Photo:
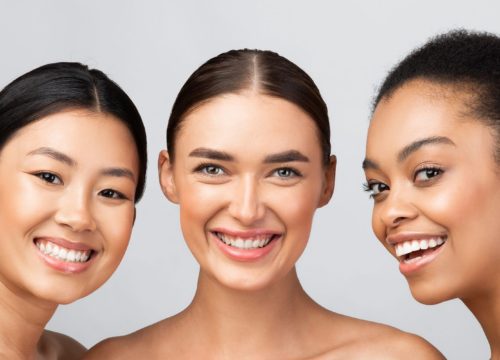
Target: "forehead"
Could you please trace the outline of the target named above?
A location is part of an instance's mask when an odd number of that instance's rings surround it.
[[[177,143],[179,150],[183,147],[224,147],[241,148],[246,150],[276,148],[289,149],[295,147],[320,146],[315,123],[308,114],[291,102],[278,98],[260,94],[249,93],[229,94],[215,98],[201,105],[187,115],[178,134]]]
[[[449,136],[458,135],[464,127],[474,119],[467,114],[468,110],[465,105],[467,94],[451,88],[422,81],[411,81],[397,90],[388,98],[383,98],[377,106],[369,127],[367,149],[379,146],[380,142],[384,142],[385,146],[393,145],[398,148],[406,145],[412,141],[432,136]]]
[[[43,147],[50,147],[66,154],[77,161],[90,160],[95,163],[118,162],[129,166],[138,164],[138,158],[135,148],[135,143],[129,130],[122,122],[110,115],[82,110],[66,110],[40,119],[18,130],[14,135],[5,145],[2,153],[9,148],[22,155],[36,148]]]

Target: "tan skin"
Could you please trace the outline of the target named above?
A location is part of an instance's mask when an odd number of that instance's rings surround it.
[[[463,88],[455,88],[419,80],[406,83],[390,97],[382,100],[377,107],[369,129],[365,165],[366,177],[374,199],[372,224],[375,234],[382,243],[400,262],[400,270],[407,279],[411,291],[416,300],[428,305],[459,297],[479,321],[488,338],[493,359],[500,359],[500,233],[500,168],[494,157],[495,145],[494,131],[476,118],[465,105],[474,99]],[[423,253],[418,252],[397,256],[394,243],[434,237],[444,239],[444,243]]]
[[[67,304],[87,295],[102,285],[117,267],[127,247],[134,219],[134,197],[138,174],[138,157],[134,147],[132,135],[120,121],[108,115],[81,110],[69,110],[45,117],[18,130],[0,151],[0,293],[0,359],[79,359],[85,350],[83,346],[69,337],[43,329],[59,304]],[[42,251],[50,244],[52,251]],[[58,252],[53,254],[55,244]]]
[[[200,265],[197,291],[191,304],[180,313],[127,336],[105,340],[89,352],[88,359],[135,359],[140,357],[154,359],[402,359],[411,351],[417,359],[442,359],[441,355],[424,340],[389,327],[336,314],[315,303],[304,291],[298,279],[295,264],[307,244],[315,210],[329,202],[333,192],[336,160],[332,155],[328,164],[324,164],[315,124],[305,112],[290,102],[260,94],[254,90],[238,94],[227,94],[200,105],[187,115],[176,140],[175,160],[164,150],[159,157],[160,182],[165,195],[180,206],[181,225],[187,244]],[[227,249],[222,240],[238,238],[258,240],[258,235],[267,232],[277,234],[268,245],[271,250],[250,260],[246,259],[243,250]]]

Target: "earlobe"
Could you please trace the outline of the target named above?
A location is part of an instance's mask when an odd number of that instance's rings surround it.
[[[336,166],[337,162],[335,155],[331,155],[330,158],[329,164],[326,166],[324,174],[324,182],[319,204],[318,207],[322,207],[326,205],[330,200],[333,194],[335,185]]]
[[[159,155],[158,160],[158,166],[159,180],[162,190],[164,194],[170,201],[174,203],[178,203],[178,197],[173,174],[173,165],[170,158],[169,154],[166,150],[162,150]]]

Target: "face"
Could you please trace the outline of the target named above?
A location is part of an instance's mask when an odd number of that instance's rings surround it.
[[[130,236],[134,217],[134,196],[138,175],[138,158],[132,137],[125,125],[110,115],[73,110],[50,115],[20,129],[0,150],[0,281],[11,291],[26,297],[31,297],[54,303],[68,303],[84,296],[98,288],[114,271],[122,258]]]
[[[252,290],[264,288],[290,272],[307,243],[315,210],[328,202],[333,190],[334,160],[327,168],[323,165],[321,149],[315,124],[309,116],[296,106],[284,100],[262,95],[248,93],[240,95],[225,95],[211,100],[192,111],[184,120],[176,141],[175,160],[169,159],[166,152],[161,152],[159,162],[162,188],[169,199],[180,204],[181,227],[187,244],[201,266],[202,272],[220,283],[233,288]]]
[[[492,130],[468,114],[463,104],[466,95],[445,87],[421,81],[413,81],[403,86],[388,99],[383,99],[377,107],[369,129],[364,166],[368,188],[374,200],[372,223],[375,234],[388,251],[398,259],[400,271],[407,279],[413,295],[420,302],[431,304],[458,297],[465,300],[490,293],[499,284],[500,242],[500,174],[498,166],[494,160],[494,139]]]

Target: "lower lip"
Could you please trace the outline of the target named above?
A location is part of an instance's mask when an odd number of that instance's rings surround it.
[[[248,262],[257,261],[263,258],[273,250],[277,244],[282,238],[282,236],[277,237],[267,244],[265,247],[253,249],[242,249],[228,245],[221,241],[214,233],[210,233],[212,238],[216,245],[225,255],[234,260],[242,262]]]
[[[435,260],[438,255],[444,250],[442,249],[446,246],[446,242],[437,249],[415,261],[410,263],[405,263],[404,261],[400,261],[399,268],[400,271],[403,275],[408,276],[419,271],[428,264]]]
[[[44,262],[47,265],[53,269],[60,272],[73,274],[80,273],[86,270],[91,264],[95,258],[95,254],[87,261],[83,263],[79,262],[69,262],[63,261],[59,259],[54,258],[46,254],[42,253],[36,245],[34,245],[35,249],[36,249],[37,253]]]

